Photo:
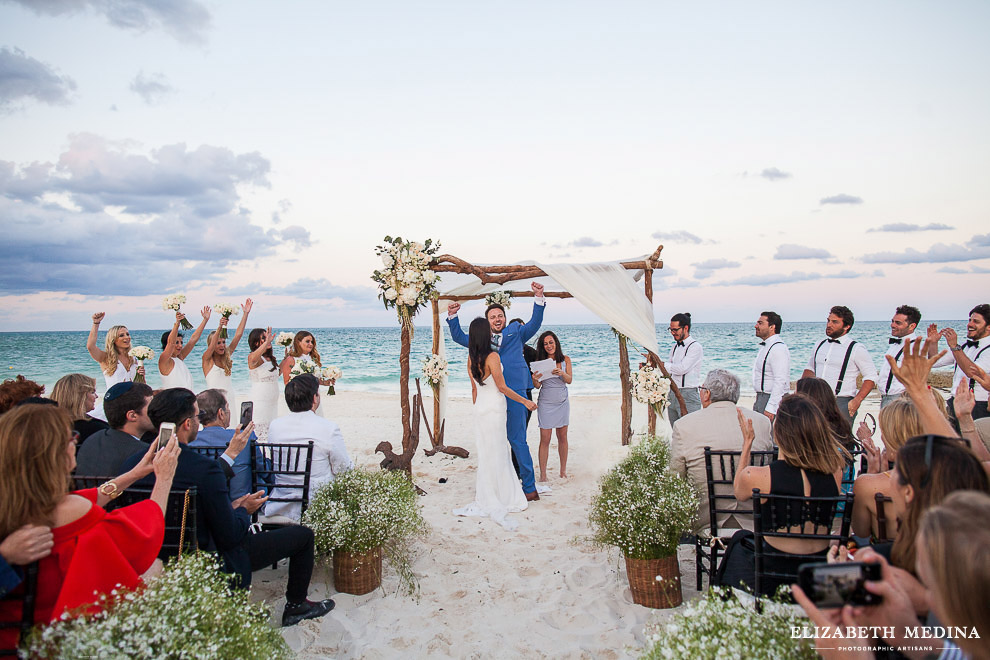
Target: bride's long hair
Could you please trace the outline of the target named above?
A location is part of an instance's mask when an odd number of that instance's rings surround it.
[[[483,380],[484,374],[484,365],[488,355],[492,353],[491,344],[491,328],[487,319],[479,317],[472,321],[469,327],[469,335],[468,348],[471,374],[480,386],[484,386]]]

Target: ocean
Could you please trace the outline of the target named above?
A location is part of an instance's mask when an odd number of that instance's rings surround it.
[[[312,328],[324,366],[337,365],[344,374],[337,386],[340,390],[398,392],[400,331],[396,328]],[[99,368],[86,351],[86,331],[0,333],[0,368],[10,377],[19,374],[46,385],[49,392],[56,381],[66,373],[84,373],[96,378],[98,392],[102,395],[105,383]],[[570,391],[575,394],[611,394],[620,392],[617,340],[608,325],[546,325],[541,331],[551,329],[559,336],[564,353],[572,359],[574,378]],[[703,372],[715,368],[727,369],[740,377],[743,394],[752,393],[751,372],[757,346],[752,323],[700,323],[692,327],[692,336],[704,346]],[[791,349],[791,380],[799,378],[817,342],[824,338],[824,322],[785,323],[782,337]],[[857,322],[850,336],[865,345],[878,369],[888,345],[889,322]],[[447,356],[450,363],[449,395],[468,396],[471,392],[466,370],[467,350],[451,342],[445,323],[441,325],[446,335]],[[411,378],[419,377],[422,360],[432,353],[430,328],[418,327],[414,335],[410,363]],[[234,356],[233,382],[238,395],[246,395],[249,388],[246,358],[248,352],[246,335]],[[187,361],[197,387],[206,387],[200,364],[206,344],[205,335]],[[132,344],[150,346],[158,355],[162,330],[134,330]],[[672,344],[666,323],[657,325],[662,358],[666,358]],[[159,387],[160,378],[154,363],[147,364],[149,385]],[[964,337],[966,321],[935,321],[940,327],[953,326]],[[635,371],[641,359],[634,346],[630,346],[631,367]],[[105,334],[100,332],[99,343],[102,347]],[[276,358],[282,349],[276,346]]]

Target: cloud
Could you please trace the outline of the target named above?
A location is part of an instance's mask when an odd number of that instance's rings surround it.
[[[339,300],[343,302],[360,305],[377,306],[377,289],[373,286],[347,286],[335,285],[326,278],[302,278],[292,283],[284,286],[275,286],[263,285],[258,282],[253,282],[237,287],[227,287],[220,290],[221,295],[238,296],[250,296],[264,294],[288,298],[292,297],[310,300]]]
[[[76,88],[76,84],[72,78],[60,75],[53,69],[40,61],[29,56],[20,49],[12,49],[6,48],[0,49],[0,112],[13,110],[17,102],[30,99],[51,105],[62,106],[70,104],[70,95]]]
[[[779,260],[814,259],[828,259],[834,257],[827,250],[793,244],[781,244],[777,249],[774,259]]]
[[[272,213],[271,219],[273,224],[280,224],[285,214],[286,214],[291,210],[292,206],[291,202],[287,199],[278,200],[277,206],[277,210]]]
[[[791,174],[787,172],[784,172],[775,167],[763,169],[759,176],[770,181],[780,180],[790,178]]]
[[[40,15],[56,16],[87,11],[103,15],[112,26],[143,33],[155,29],[162,29],[180,42],[189,43],[205,43],[205,34],[210,26],[211,16],[205,5],[196,0],[8,0],[21,5]]]
[[[720,258],[714,258],[692,264],[696,269],[694,275],[695,279],[707,279],[716,271],[722,269],[739,267],[741,263]]]
[[[308,231],[300,227],[287,227],[287,236],[252,223],[249,211],[242,207],[238,186],[267,186],[268,161],[257,154],[237,154],[220,147],[202,146],[190,152],[183,144],[153,150],[150,156],[137,153],[126,143],[110,143],[95,136],[75,136],[57,163],[33,163],[21,166],[0,160],[0,216],[3,220],[4,239],[0,244],[0,293],[58,291],[88,295],[148,295],[215,280],[236,264],[273,254],[281,239],[301,245],[309,241]]]
[[[863,199],[859,197],[846,194],[844,193],[820,199],[820,205],[833,204],[863,204]]]
[[[936,272],[942,273],[957,274],[968,274],[970,271],[966,269],[953,266],[944,266],[946,267],[939,268]]]
[[[276,233],[282,241],[294,243],[297,248],[311,247],[311,238],[309,230],[299,225],[292,225],[284,228]]]
[[[147,105],[155,105],[159,103],[172,93],[174,92],[174,88],[169,84],[166,77],[161,73],[156,73],[146,76],[143,71],[140,71],[130,85],[130,90],[140,96]]]
[[[883,225],[879,227],[871,228],[867,230],[868,233],[879,232],[889,232],[900,233],[926,231],[942,231],[955,229],[954,227],[940,223],[932,223],[923,226],[915,224],[903,223],[892,223]]]
[[[815,272],[807,272],[795,271],[789,274],[778,273],[768,274],[761,274],[743,277],[735,280],[718,283],[719,286],[764,286],[784,284],[792,282],[807,281],[825,279],[851,279],[862,277],[863,274],[848,270],[844,270],[837,273],[827,274]]]
[[[579,248],[594,247],[600,247],[605,244],[600,241],[588,236],[583,236],[569,243],[568,246]]]
[[[666,242],[677,243],[682,243],[701,244],[706,242],[705,240],[692,233],[684,231],[663,232],[659,231],[652,234],[653,238]]]
[[[902,264],[963,262],[986,258],[990,258],[990,234],[973,237],[968,245],[938,243],[923,251],[912,248],[899,252],[888,251],[868,254],[860,258],[865,263],[893,263]]]

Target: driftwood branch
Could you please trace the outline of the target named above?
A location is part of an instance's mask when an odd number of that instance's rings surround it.
[[[416,379],[417,395],[415,399],[419,402],[419,406],[417,410],[417,415],[422,415],[423,422],[426,426],[426,430],[432,445],[432,449],[424,449],[424,453],[428,456],[432,456],[438,453],[444,453],[464,458],[468,458],[470,452],[460,447],[447,447],[442,442],[442,435],[445,422],[441,422],[441,426],[436,438],[431,431],[425,408],[422,403],[422,397],[419,379]]]

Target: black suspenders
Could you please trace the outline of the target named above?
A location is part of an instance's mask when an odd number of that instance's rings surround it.
[[[690,347],[696,342],[692,341],[692,343],[684,345],[685,351],[685,358]],[[686,373],[682,375],[682,381],[681,386],[683,389],[686,379]],[[677,346],[675,345],[674,349],[672,352],[671,361],[673,361],[673,358],[676,351]]]
[[[972,362],[975,364],[977,360],[986,350],[990,349],[990,346],[987,346],[982,349],[978,351],[974,357],[972,358]],[[975,378],[970,378],[969,383],[969,389],[974,390],[976,383]],[[958,368],[958,363],[955,367]]]
[[[760,386],[761,392],[765,393],[765,372],[769,353],[774,347],[783,342],[776,342],[769,346],[766,352],[762,367],[761,384]]]
[[[890,373],[889,373],[884,394],[888,393],[891,386],[893,378],[893,370],[891,369]],[[904,351],[904,347],[902,346],[895,356],[895,363],[900,359]]]
[[[855,341],[851,341],[846,351],[835,388],[835,395],[838,396],[843,384],[844,377],[846,372],[853,348],[857,342]],[[817,356],[821,347],[825,344],[827,340],[822,340],[816,348],[813,360],[817,370]]]

